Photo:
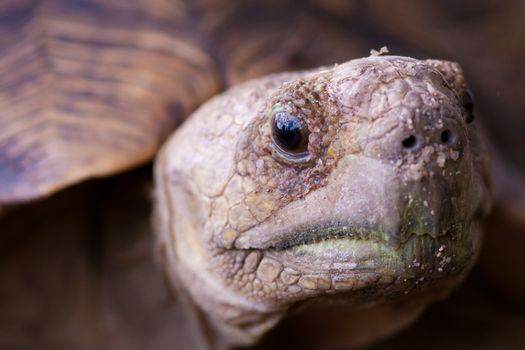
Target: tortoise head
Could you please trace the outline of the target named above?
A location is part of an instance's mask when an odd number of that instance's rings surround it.
[[[472,119],[472,107],[461,70],[456,63],[432,60],[422,61],[404,57],[384,56],[354,60],[328,69],[270,76],[233,89],[205,105],[176,133],[162,150],[157,163],[157,219],[160,244],[166,269],[183,292],[189,293],[219,331],[236,342],[248,343],[256,339],[295,306],[332,305],[349,314],[358,307],[409,301],[413,311],[398,317],[413,317],[427,303],[446,293],[464,277],[477,256],[480,242],[480,221],[489,206],[489,185],[487,166]],[[403,324],[393,316],[392,323]]]

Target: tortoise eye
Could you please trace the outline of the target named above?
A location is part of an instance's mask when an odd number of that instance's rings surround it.
[[[279,147],[282,150],[293,155],[301,155],[307,152],[308,144],[308,135],[309,137],[308,127],[305,121],[301,118],[283,111],[279,111],[274,114],[272,122],[272,136],[274,141]]]
[[[466,121],[467,123],[471,123],[474,119],[474,113],[473,115],[474,105],[474,98],[472,92],[468,89],[466,89],[463,95],[463,101],[462,103],[463,107],[467,114]]]

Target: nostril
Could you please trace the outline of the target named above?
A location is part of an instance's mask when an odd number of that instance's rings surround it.
[[[403,140],[402,139],[402,144],[404,148],[409,149],[414,149],[418,147],[419,143],[419,141],[417,137],[413,135],[411,135],[409,136]]]
[[[440,137],[442,142],[448,145],[453,145],[456,143],[457,137],[456,133],[450,130],[447,129],[442,132]]]

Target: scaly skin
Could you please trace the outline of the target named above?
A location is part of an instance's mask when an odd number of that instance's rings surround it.
[[[371,56],[328,68],[305,72],[273,75],[233,88],[202,106],[165,144],[156,162],[156,221],[162,262],[171,281],[181,293],[186,293],[203,313],[217,345],[252,344],[296,305],[307,316],[314,310],[321,317],[348,320],[348,326],[322,327],[316,338],[331,338],[330,347],[362,345],[405,326],[430,302],[445,295],[464,277],[478,254],[481,236],[479,221],[490,205],[489,179],[486,160],[475,130],[475,123],[469,123],[462,99],[466,87],[461,69],[455,63],[433,60],[424,61],[394,56]],[[275,111],[284,111],[304,119],[309,131],[307,155],[299,159],[291,157],[277,146],[271,125]],[[384,314],[384,321],[364,317],[363,307]],[[412,135],[417,139],[413,144],[402,142]],[[373,331],[363,332],[363,322],[372,322],[366,327]],[[361,329],[357,336],[351,329]]]

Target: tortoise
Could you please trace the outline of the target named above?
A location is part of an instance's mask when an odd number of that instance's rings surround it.
[[[236,86],[202,105],[165,144],[156,160],[155,216],[158,260],[176,297],[184,301],[188,318],[202,338],[197,346],[226,347],[252,344],[284,317],[316,332],[310,345],[317,347],[361,346],[397,331],[413,321],[429,303],[445,296],[465,277],[480,250],[480,223],[490,207],[490,166],[473,117],[472,102],[459,64],[443,60],[423,60],[375,54],[345,63],[352,46],[333,28],[316,31],[316,39],[327,39],[313,50],[302,41],[303,31],[273,47],[292,20],[304,28],[320,19],[303,17],[322,5],[310,4],[298,15],[293,4],[265,4],[266,12],[252,5],[209,3],[218,13],[185,2],[73,1],[10,2],[1,5],[3,10],[1,43],[8,69],[4,73],[6,107],[0,119],[0,202],[9,215],[11,206],[42,198],[85,179],[110,175],[149,161],[172,130],[205,101],[230,86],[257,77],[265,77]],[[328,50],[339,65],[297,72],[266,75],[290,68],[304,68]],[[260,14],[259,25],[239,33],[249,19],[245,13]],[[263,48],[266,56],[253,57],[253,52]],[[270,13],[275,22],[265,23]]]

